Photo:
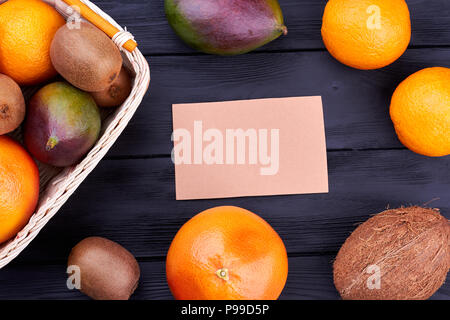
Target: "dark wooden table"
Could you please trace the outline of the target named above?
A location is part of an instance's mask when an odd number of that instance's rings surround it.
[[[340,246],[357,224],[389,206],[423,204],[438,197],[431,205],[440,208],[446,217],[450,219],[450,158],[430,158],[417,155],[404,148],[398,141],[388,114],[390,98],[396,86],[409,75],[425,67],[436,66],[450,67],[450,0],[407,0],[412,15],[413,35],[410,47],[402,58],[389,67],[374,71],[360,71],[346,67],[333,59],[324,48],[320,35],[321,19],[326,0],[280,0],[290,34],[252,53],[235,57],[215,57],[194,52],[177,39],[165,19],[162,0],[94,0],[97,4],[135,35],[150,64],[152,75],[150,90],[131,123],[111,151],[31,245],[12,263],[0,271],[0,299],[84,299],[84,295],[66,288],[66,260],[71,249],[77,242],[88,236],[103,236],[122,244],[138,258],[142,271],[141,283],[133,299],[172,299],[165,278],[165,256],[172,239],[183,223],[200,211],[218,205],[234,205],[243,207],[261,215],[276,229],[284,240],[289,254],[290,274],[282,299],[339,299],[332,280],[332,262]],[[171,104],[178,103],[311,95],[322,95],[324,103],[329,168],[330,194],[284,196],[179,202],[175,201],[174,167],[171,161]],[[433,299],[450,299],[450,284],[446,283],[435,295]]]

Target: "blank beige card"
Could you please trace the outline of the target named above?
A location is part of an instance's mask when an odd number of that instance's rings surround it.
[[[202,199],[293,194],[326,193],[328,188],[327,160],[323,110],[321,97],[296,97],[204,103],[178,104],[173,105],[173,144],[172,159],[175,163],[176,195],[177,200]]]

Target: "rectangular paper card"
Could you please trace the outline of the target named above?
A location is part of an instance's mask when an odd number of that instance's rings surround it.
[[[173,138],[174,146],[172,157],[175,164],[176,188],[176,200],[202,199],[289,194],[326,193],[328,188],[327,159],[323,112],[321,96],[249,100],[206,103],[178,104],[173,105]]]

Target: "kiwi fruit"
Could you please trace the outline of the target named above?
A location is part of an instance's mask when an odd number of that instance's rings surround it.
[[[138,286],[140,275],[140,269],[136,260],[132,254],[120,245],[110,240],[99,237],[89,237],[78,243],[72,250],[68,259],[68,267],[75,266],[79,268],[80,282],[80,291],[95,300],[128,300]]]
[[[6,134],[11,132],[18,128],[23,121],[25,117],[26,108],[24,98],[21,90],[19,86],[16,82],[6,75],[0,74],[0,135]]]
[[[343,299],[356,300],[419,300],[428,299],[441,287],[445,280],[450,267],[450,222],[436,209],[416,207],[410,207],[387,210],[374,216],[358,227],[345,242],[338,254],[334,263],[334,281],[337,289]]]
[[[132,88],[132,80],[130,75],[126,68],[122,66],[122,69],[119,75],[115,81],[104,91],[96,92],[91,93],[97,105],[101,107],[115,107],[120,105],[127,99],[131,92]]]
[[[76,87],[85,91],[92,92],[97,92],[105,90],[115,81],[119,74],[122,66],[123,60],[120,51],[110,38],[104,33],[89,23],[85,22],[80,22],[80,28],[71,29],[67,24],[61,27],[56,33],[51,45],[50,54],[52,63],[56,70],[69,82]]]

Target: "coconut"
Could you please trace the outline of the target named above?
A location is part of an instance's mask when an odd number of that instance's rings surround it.
[[[417,207],[409,207],[387,210],[376,215],[358,227],[345,242],[338,254],[334,263],[334,283],[342,298],[352,300],[356,299],[373,300],[419,300],[428,299],[441,287],[445,280],[450,267],[450,222],[440,214],[438,209],[432,209]]]

